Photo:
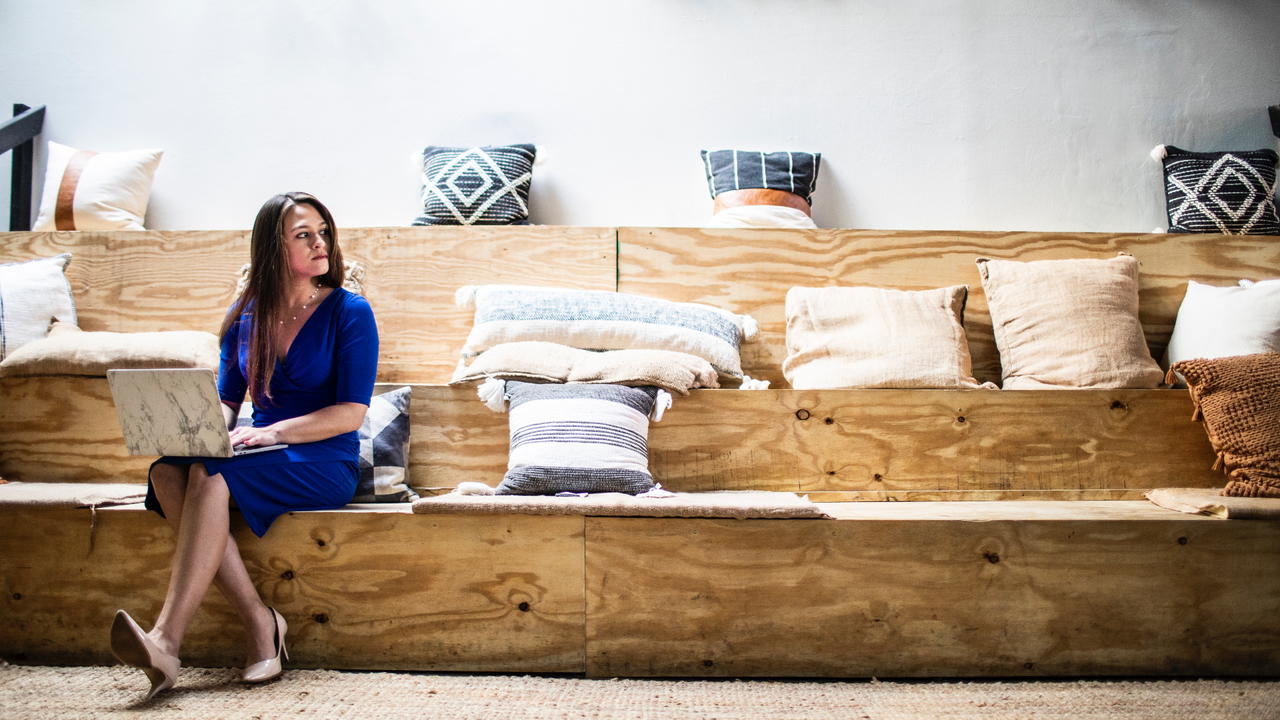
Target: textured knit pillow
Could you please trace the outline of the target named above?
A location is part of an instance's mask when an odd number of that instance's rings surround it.
[[[982,388],[972,375],[971,358],[963,325],[963,314],[968,292],[968,287],[962,285],[934,290],[910,291],[864,287],[790,288],[786,298],[786,342],[788,354],[782,370],[793,389],[835,388]]]
[[[1253,497],[1280,497],[1280,353],[1264,353],[1252,355],[1174,362],[1172,370],[1186,377],[1196,409],[1196,419],[1203,419],[1209,439],[1219,458],[1214,467],[1224,469],[1229,479],[1223,495]]]
[[[753,319],[706,305],[674,302],[612,292],[496,285],[461,287],[456,296],[459,307],[475,309],[474,324],[461,354],[470,358],[504,342],[545,341],[587,350],[653,349],[683,352],[708,360],[718,372],[736,378],[742,378],[739,349],[741,340],[754,338],[758,327]]]
[[[1133,257],[1124,254],[1109,260],[1085,259],[1020,262],[978,258],[977,263],[987,299],[1001,361],[1004,389],[1102,388],[1153,388],[1159,385],[1164,375],[1148,349],[1138,315],[1138,263]]]
[[[210,333],[199,331],[175,331],[128,333],[102,332],[83,332],[76,325],[65,322],[55,322],[47,337],[27,344],[7,356],[0,364],[0,377],[64,375],[106,377],[108,369],[189,368],[203,367],[217,370],[220,362],[219,338]]]
[[[479,356],[470,367],[459,366],[449,385],[460,385],[492,378],[550,383],[608,384],[632,386],[654,386],[686,396],[691,388],[718,388],[717,373],[706,360],[684,353],[661,350],[635,350],[587,351],[547,342],[529,341],[497,345]]]
[[[411,387],[406,386],[374,396],[358,433],[360,447],[359,458],[360,475],[352,503],[411,502],[419,497],[409,486],[410,414]],[[252,425],[252,405],[245,402],[240,408],[237,427]]]
[[[508,470],[496,494],[531,495],[554,495],[561,492],[586,493],[620,492],[635,495],[655,488],[648,467],[647,445],[648,419],[660,391],[653,387],[630,387],[606,385],[535,384],[508,380],[505,384],[505,394],[510,406],[510,450]]]
[[[423,152],[423,214],[413,221],[413,225],[509,225],[526,223],[529,215],[528,200],[536,149],[533,144],[469,148],[428,146]]]
[[[1278,155],[1275,151],[1268,149],[1240,152],[1191,152],[1171,146],[1162,146],[1153,151],[1153,155],[1162,159],[1166,185],[1167,214],[1171,233],[1206,233],[1280,235],[1280,224],[1275,203]]]
[[[727,191],[754,189],[776,190],[796,194],[807,206],[812,204],[811,195],[815,188],[820,166],[820,154],[805,152],[771,152],[730,150],[700,151],[712,199]]]
[[[1217,287],[1189,281],[1187,291],[1179,308],[1174,328],[1165,356],[1165,367],[1179,361],[1200,358],[1209,359],[1221,357],[1280,351],[1280,279],[1254,283],[1242,279],[1239,286]]]
[[[54,320],[75,324],[77,320],[70,285],[65,276],[65,270],[72,256],[65,253],[54,257],[0,265],[0,361],[29,342],[45,338]]]
[[[49,141],[46,174],[39,215],[34,230],[39,231],[70,230],[142,230],[154,174],[163,154],[162,150],[154,149],[107,153],[84,152]]]

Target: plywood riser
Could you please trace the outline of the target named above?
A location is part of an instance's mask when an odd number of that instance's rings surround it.
[[[768,677],[982,677],[1132,675],[1175,676],[1276,676],[1280,671],[1280,524],[1181,516],[1143,502],[1055,503],[841,504],[859,514],[832,520],[752,520],[427,516],[396,512],[298,513],[282,517],[262,541],[235,523],[250,574],[263,597],[289,620],[290,667],[487,672],[566,672],[591,676]],[[163,601],[172,543],[164,522],[150,512],[128,509],[89,510],[24,510],[0,509],[0,604],[6,619],[0,658],[23,664],[113,664],[107,637],[111,614],[123,606],[149,625]],[[231,667],[243,665],[242,636],[226,602],[212,590],[194,621],[181,655],[187,666]],[[917,508],[923,513],[908,517],[886,511]]]
[[[770,490],[810,493],[815,500],[1140,499],[1145,490],[1158,487],[1221,487],[1224,476],[1211,470],[1215,457],[1202,425],[1191,421],[1193,407],[1186,390],[958,391],[930,390],[697,390],[682,398],[650,430],[650,468],[658,482],[675,491]],[[54,378],[0,379],[0,474],[11,480],[54,482],[143,482],[152,458],[128,457],[105,378]],[[473,389],[414,384],[411,411],[410,483],[424,494],[444,491],[470,479],[497,485],[506,470],[508,455],[507,415],[486,409]]]

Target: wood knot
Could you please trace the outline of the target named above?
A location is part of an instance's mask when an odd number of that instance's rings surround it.
[[[1177,541],[1179,545],[1186,545],[1188,541],[1189,540],[1185,537],[1179,537]]]
[[[530,608],[529,602],[522,602],[518,604],[518,609],[523,612],[528,612]]]
[[[322,539],[317,539],[317,543],[318,547],[324,547],[326,544],[324,540]]]
[[[993,552],[984,552],[983,557],[993,564],[1000,562],[1000,558],[998,554]]]
[[[715,664],[712,660],[708,659],[703,661],[703,665],[706,667],[711,667]]]
[[[800,409],[796,411],[795,415],[799,420],[803,421],[808,420],[811,416],[810,412],[805,409]]]
[[[291,570],[287,570],[279,576],[284,580],[291,580],[294,578],[294,574]]]
[[[1029,662],[1022,665],[1025,669],[1029,670],[1033,668],[1033,663]]]
[[[22,595],[19,593],[14,593],[12,597],[16,601],[18,601],[22,599]]]
[[[829,417],[824,420],[825,424],[830,425],[834,424],[834,419]]]
[[[1120,401],[1113,401],[1110,405],[1110,409],[1115,410],[1122,410],[1129,411],[1129,405]]]
[[[882,481],[882,475],[877,473],[878,474],[874,474],[874,480],[878,482]]]
[[[329,621],[327,614],[320,613],[313,616],[313,618],[317,623],[324,624]]]
[[[967,419],[963,416],[959,416],[958,418],[957,416],[957,422],[960,423],[965,423]]]

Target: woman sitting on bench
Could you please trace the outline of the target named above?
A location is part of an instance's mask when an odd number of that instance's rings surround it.
[[[229,530],[229,507],[238,507],[252,531],[261,538],[278,516],[289,511],[335,509],[350,502],[358,480],[359,430],[371,399],[378,356],[378,335],[372,311],[366,299],[342,289],[344,266],[331,214],[316,198],[301,192],[273,196],[258,212],[251,239],[252,266],[246,289],[231,308],[221,330],[221,363],[218,386],[232,443],[253,446],[288,444],[286,448],[228,458],[161,458],[151,466],[146,506],[164,516],[177,537],[170,582],[162,610],[151,631],[145,634],[127,613],[118,610],[111,631],[111,650],[122,663],[143,669],[152,684],[147,699],[174,685],[179,671],[178,651],[185,633],[211,582],[224,594],[248,631],[248,659],[244,681],[259,682],[279,676],[287,626],[283,617],[259,598]],[[247,389],[254,406],[252,427],[234,427]]]

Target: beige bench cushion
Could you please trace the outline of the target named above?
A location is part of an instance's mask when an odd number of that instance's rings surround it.
[[[73,324],[57,322],[46,337],[26,344],[0,362],[0,377],[67,375],[105,377],[108,369],[180,368],[203,367],[217,371],[220,359],[218,338],[211,333],[196,331],[145,332],[139,333],[85,332]]]

